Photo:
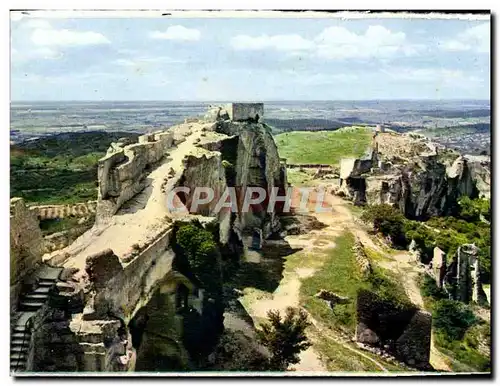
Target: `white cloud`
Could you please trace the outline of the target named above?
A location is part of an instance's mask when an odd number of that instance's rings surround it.
[[[451,51],[467,51],[472,50],[481,53],[490,53],[490,23],[488,22],[467,29],[459,34],[455,39],[446,40],[439,43],[439,47],[444,50]]]
[[[314,47],[314,43],[303,38],[299,35],[295,34],[290,34],[288,35],[277,35],[273,36],[265,35],[261,35],[256,37],[252,37],[247,35],[238,35],[232,38],[230,43],[235,50],[253,50],[274,49],[280,51],[292,51],[307,50]]]
[[[239,35],[231,38],[231,46],[237,50],[260,50],[273,49],[277,51],[285,51],[294,54],[298,52],[308,52],[313,56],[324,59],[339,59],[358,58],[363,59],[375,57],[385,58],[400,54],[407,56],[416,55],[426,47],[422,45],[413,45],[407,42],[404,32],[394,32],[382,26],[375,25],[368,27],[364,33],[357,34],[343,27],[328,27],[311,40],[306,39],[297,34],[268,36],[264,35],[254,37],[246,35]]]
[[[22,19],[24,20],[21,24],[22,27],[28,29],[51,29],[52,27],[50,23],[46,20],[42,19],[31,18],[29,19]]]
[[[463,86],[465,81],[467,84],[483,82],[484,80],[474,75],[468,74],[460,70],[441,68],[419,68],[397,67],[392,67],[381,70],[381,72],[393,80],[397,80],[415,82],[432,82],[438,84],[452,84],[457,87]]]
[[[131,59],[120,58],[113,61],[113,64],[126,67],[134,67],[147,65],[154,64],[178,64],[185,63],[185,61],[177,59],[172,58],[167,56],[151,57],[141,56]]]
[[[54,29],[46,25],[44,28],[37,28],[32,32],[31,39],[36,45],[45,46],[79,46],[92,45],[109,44],[110,42],[103,34],[92,31],[76,31],[65,29]]]
[[[200,40],[201,34],[200,30],[187,28],[180,25],[173,26],[169,26],[165,32],[158,31],[154,31],[150,33],[150,38],[155,39],[175,40],[186,41],[196,41]]]
[[[36,48],[36,49],[24,50],[18,50],[14,48],[11,49],[11,59],[12,63],[18,63],[27,62],[33,60],[52,60],[61,58],[64,54],[51,48],[45,47]]]

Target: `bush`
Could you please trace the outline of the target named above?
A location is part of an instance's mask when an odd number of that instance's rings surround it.
[[[421,286],[421,292],[424,297],[430,297],[435,300],[439,300],[448,298],[443,289],[438,287],[434,278],[427,274],[424,274]]]
[[[364,221],[373,223],[374,230],[381,233],[385,236],[389,236],[394,245],[402,246],[406,246],[407,243],[404,230],[406,220],[403,214],[399,210],[388,204],[382,204],[380,205],[375,205],[367,207],[360,218]]]
[[[435,328],[444,335],[446,339],[450,341],[457,340],[462,340],[468,328],[474,325],[478,321],[470,308],[462,302],[447,299],[436,302],[433,311],[433,323]]]
[[[176,234],[176,240],[177,244],[181,249],[183,256],[185,256],[190,266],[186,268],[199,280],[210,295],[217,297],[221,290],[222,282],[220,256],[218,246],[213,237],[212,233],[202,228],[191,224],[180,226]]]
[[[225,330],[222,335],[220,340],[214,351],[212,364],[205,370],[224,371],[263,371],[268,370],[269,364],[269,359],[263,347],[240,331]]]
[[[260,325],[262,329],[258,331],[258,337],[261,343],[268,348],[271,353],[270,365],[270,369],[276,371],[285,371],[289,365],[299,363],[300,360],[298,354],[312,345],[305,336],[305,330],[310,324],[307,320],[307,315],[305,311],[290,307],[288,307],[283,321],[279,311],[275,310],[271,310],[267,313],[269,321]]]

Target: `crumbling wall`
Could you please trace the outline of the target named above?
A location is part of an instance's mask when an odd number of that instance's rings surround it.
[[[128,321],[142,302],[146,301],[155,287],[171,270],[174,253],[169,247],[172,229],[169,229],[162,234],[152,243],[143,250],[138,249],[132,252],[130,256],[123,258],[129,261],[127,265],[123,266],[118,257],[109,249],[94,255],[87,257],[86,270],[93,287],[92,299],[87,303],[87,307],[84,313],[86,319],[95,319],[104,318],[110,313]]]
[[[233,121],[244,121],[251,120],[255,122],[261,121],[264,116],[264,103],[231,103],[226,106],[226,109],[229,115],[229,119]]]
[[[135,144],[131,144],[123,146],[112,145],[105,157],[101,158],[98,163],[98,180],[99,184],[97,210],[97,219],[113,215],[121,206],[124,203],[144,189],[145,185],[145,178],[150,168],[168,154],[166,152],[174,143],[174,135],[170,132],[158,132],[151,134],[147,134],[139,137],[139,142]]]
[[[96,211],[97,201],[88,201],[88,202],[64,205],[44,205],[30,206],[30,210],[37,216],[39,220],[43,220],[56,219],[70,217],[85,217],[95,213]]]
[[[428,369],[429,365],[432,321],[431,314],[415,307],[408,307],[402,308],[380,297],[372,291],[362,290],[357,293],[357,314],[356,341],[370,346],[382,348],[397,358],[414,367],[422,369]]]
[[[26,205],[22,198],[12,198],[10,202],[10,261],[11,309],[15,308],[23,280],[31,274],[41,262],[41,258],[44,244],[38,221],[35,215]]]

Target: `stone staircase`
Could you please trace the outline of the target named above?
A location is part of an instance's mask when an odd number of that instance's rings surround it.
[[[11,321],[10,358],[10,366],[11,372],[21,372],[26,370],[27,361],[29,352],[29,346],[32,332],[30,320],[35,314],[48,300],[51,289],[55,287],[60,269],[56,269],[48,274],[38,277],[35,288],[29,292],[22,295],[18,305],[18,311],[13,316],[14,321]]]

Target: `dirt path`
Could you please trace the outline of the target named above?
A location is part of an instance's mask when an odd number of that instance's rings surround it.
[[[301,248],[301,253],[310,252],[302,255],[307,256],[300,266],[293,269],[284,269],[283,277],[275,291],[271,294],[267,293],[255,295],[251,289],[245,289],[245,295],[240,299],[250,315],[256,323],[267,317],[268,310],[279,310],[283,313],[287,307],[300,307],[300,288],[302,279],[312,276],[322,265],[319,258],[315,261],[306,261],[309,259],[314,260],[314,250],[319,247],[325,250],[336,247],[334,243],[325,241],[327,239],[331,240],[341,235],[346,229],[350,230],[364,242],[375,249],[379,249],[364,231],[357,226],[351,213],[344,202],[340,198],[334,197],[328,199],[328,204],[333,211],[326,213],[317,213],[313,211],[315,200],[314,195],[309,202],[309,215],[313,215],[319,221],[325,224],[326,228],[319,230],[312,231],[305,235],[285,237],[285,241],[293,248]],[[328,370],[321,360],[313,346],[300,353],[300,363],[292,367],[297,371],[309,371],[324,372]],[[361,351],[351,347],[345,339],[334,336],[334,332],[324,327],[308,313],[311,324],[326,338],[342,345],[347,349],[359,355],[372,362],[383,371],[388,371],[383,365]],[[253,253],[249,253],[247,261],[258,261]]]
[[[407,252],[405,253],[400,253],[392,257],[393,261],[378,263],[384,268],[386,268],[396,273],[400,279],[408,296],[413,303],[423,309],[425,310],[424,301],[417,283],[418,277],[421,272],[423,272],[423,269],[419,268],[417,263],[412,261],[412,256]],[[452,371],[449,365],[449,359],[435,347],[433,336],[431,336],[430,363],[436,370],[447,371]]]
[[[397,273],[411,301],[423,309],[424,303],[417,282],[418,276],[422,270],[412,259],[412,255],[403,252],[397,255],[389,256],[370,236],[348,207],[349,204],[337,196],[327,195],[325,201],[332,211],[325,213],[318,213],[314,211],[315,199],[311,198],[309,204],[309,214],[328,226],[320,231],[313,231],[301,236],[289,236],[285,238],[292,248],[303,248],[302,251],[312,251],[319,246],[326,249],[334,247],[333,243],[326,246],[324,242],[325,237],[333,239],[338,236],[346,229],[350,231],[366,246],[390,258],[391,261],[377,262],[383,267]],[[275,309],[283,311],[289,306],[296,307],[300,306],[300,293],[301,279],[312,276],[321,265],[312,264],[312,269],[310,262],[304,261],[302,267],[298,267],[293,270],[285,270],[283,278],[274,293],[254,297],[250,296],[243,300],[250,315],[257,320],[265,318],[268,310]],[[362,351],[354,348],[332,331],[323,326],[309,314],[309,318],[314,327],[322,333],[321,338],[325,338],[341,344],[346,348],[365,358],[373,363],[383,371],[388,371],[384,366]],[[327,371],[324,365],[315,351],[312,347],[300,353],[301,362],[293,367],[298,371]],[[437,350],[432,339],[431,344],[430,363],[436,370],[451,371],[446,356]],[[313,253],[304,255],[313,257]]]

